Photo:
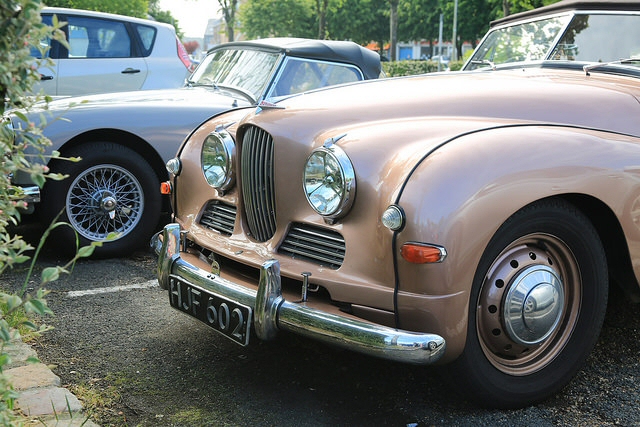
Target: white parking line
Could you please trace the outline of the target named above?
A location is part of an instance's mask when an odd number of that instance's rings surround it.
[[[119,286],[99,288],[89,290],[73,291],[68,291],[67,296],[71,298],[83,296],[124,291],[128,291],[138,289],[143,289],[147,288],[158,287],[158,281],[154,279],[146,282],[135,284],[123,286]]]

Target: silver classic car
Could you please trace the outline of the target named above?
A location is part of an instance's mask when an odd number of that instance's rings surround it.
[[[49,152],[58,151],[63,158],[80,157],[82,161],[47,160],[51,171],[68,175],[68,179],[47,182],[41,193],[28,176],[17,175],[13,182],[28,189],[33,201],[42,200],[35,208],[47,223],[61,211],[61,220],[68,222],[79,235],[82,244],[104,240],[111,232],[118,235],[95,250],[97,256],[122,256],[145,244],[157,229],[162,213],[169,211],[169,201],[158,192],[159,184],[169,178],[163,164],[174,156],[179,145],[193,129],[208,118],[225,111],[253,106],[259,102],[325,86],[376,78],[382,74],[379,55],[352,42],[281,38],[259,40],[224,44],[211,50],[182,88],[126,92],[60,99],[27,114],[28,121],[39,122],[43,116],[47,123],[44,133],[52,142]],[[75,234],[68,227],[57,242],[61,249],[75,249]],[[13,126],[19,134],[21,129],[28,130],[28,124],[13,116]]]
[[[170,162],[173,220],[151,243],[158,255],[158,280],[173,307],[198,319],[239,344],[272,339],[283,330],[367,354],[412,364],[446,364],[453,385],[481,404],[496,407],[517,407],[540,401],[559,391],[581,368],[597,341],[606,309],[609,286],[621,286],[632,301],[640,298],[640,2],[567,1],[495,22],[462,71],[366,82],[315,91],[249,109],[232,111],[208,120],[190,135]]]

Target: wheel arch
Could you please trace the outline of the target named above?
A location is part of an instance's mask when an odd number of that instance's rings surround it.
[[[519,209],[501,225],[490,241],[475,272],[469,308],[469,320],[464,351],[448,369],[467,394],[479,403],[513,408],[537,402],[549,396],[565,385],[583,365],[596,342],[606,310],[608,289],[606,252],[593,218],[584,214],[583,206],[591,206],[603,212],[595,199],[576,204],[573,194],[560,194],[535,200]],[[552,286],[559,290],[551,300],[549,290]],[[534,295],[527,304],[520,295]],[[556,312],[548,307],[555,306],[566,308]],[[504,322],[504,316],[509,316],[510,322]]]
[[[150,165],[160,182],[166,181],[169,177],[165,167],[165,162],[149,142],[134,134],[126,131],[110,128],[103,128],[88,131],[75,136],[63,144],[58,150],[63,157],[68,155],[73,149],[86,143],[98,141],[109,141],[126,147],[141,155]],[[170,212],[170,200],[166,197],[162,197],[162,212]]]
[[[610,278],[614,283],[620,287],[633,302],[640,302],[640,285],[634,273],[629,252],[621,225],[613,211],[602,201],[592,196],[581,194],[565,194],[559,196],[576,206],[593,224],[605,249]]]
[[[136,152],[142,156],[149,162],[160,181],[168,180],[168,174],[164,166],[164,162],[158,153],[149,142],[132,133],[117,129],[104,128],[91,130],[75,136],[62,145],[59,150],[63,156],[74,148],[85,143],[103,140],[109,141],[126,147]]]

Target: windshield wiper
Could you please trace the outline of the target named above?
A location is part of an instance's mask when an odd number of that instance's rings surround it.
[[[201,81],[187,80],[187,85],[190,87],[201,86],[212,87],[216,90],[218,90],[219,89],[217,84],[213,81],[207,82]]]
[[[198,81],[187,80],[187,85],[190,87],[202,86],[207,87],[212,87],[215,91],[226,90],[238,93],[241,95],[251,103],[255,105],[257,102],[252,93],[241,88],[236,86],[228,86],[223,84],[219,84],[214,81],[210,79],[202,79]]]
[[[240,94],[252,104],[255,105],[257,101],[254,97],[253,94],[246,90],[237,86],[215,85],[216,89],[222,88],[223,89],[232,91]]]
[[[473,65],[483,65],[490,66],[488,67],[492,70],[496,70],[496,66],[494,62],[484,59],[480,60],[472,60],[471,63]]]
[[[600,63],[596,63],[583,66],[583,69],[587,76],[589,76],[591,71],[595,69],[612,65],[618,65],[638,63],[640,62],[640,58],[627,58],[629,59],[624,59],[613,61]]]

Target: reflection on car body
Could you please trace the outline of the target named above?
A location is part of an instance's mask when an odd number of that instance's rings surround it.
[[[640,229],[637,222],[640,199],[640,102],[640,64],[628,61],[599,65],[615,56],[632,59],[640,46],[640,37],[627,37],[640,31],[640,6],[634,2],[565,1],[496,22],[464,67],[466,71],[372,81],[319,90],[280,100],[276,108],[238,109],[212,118],[193,131],[170,164],[174,221],[151,241],[158,255],[158,281],[173,299],[180,283],[199,292],[201,308],[212,294],[252,308],[252,326],[258,339],[271,339],[282,329],[371,355],[416,364],[447,364],[452,384],[485,406],[516,407],[543,400],[562,388],[583,365],[598,337],[606,308],[609,282],[621,285],[633,300],[640,298]],[[211,167],[217,170],[215,179],[208,178]],[[622,22],[635,25],[612,28]]]

